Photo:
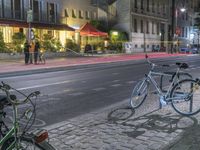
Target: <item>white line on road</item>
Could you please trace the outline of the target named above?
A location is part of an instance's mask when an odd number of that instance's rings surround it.
[[[85,94],[82,92],[76,92],[78,93],[74,93],[68,94],[71,96],[77,96]]]
[[[19,90],[23,90],[36,88],[49,86],[54,85],[62,84],[72,82],[68,80],[66,81],[58,82],[46,84],[37,85],[28,87],[20,88],[16,89]]]
[[[110,86],[114,87],[118,87],[122,85],[120,84],[114,84]]]
[[[102,87],[93,89],[95,91],[101,91],[107,89],[105,88],[100,88]]]

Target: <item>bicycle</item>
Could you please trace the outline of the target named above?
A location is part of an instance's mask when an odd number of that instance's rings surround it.
[[[165,73],[159,72],[154,71],[154,70],[157,65],[153,63],[149,60],[147,55],[146,54],[146,59],[148,63],[151,67],[150,71],[145,76],[142,80],[137,83],[132,92],[130,99],[130,104],[133,109],[140,107],[147,97],[149,90],[150,82],[155,87],[156,93],[159,96],[160,108],[165,105],[171,104],[174,110],[180,114],[183,115],[188,116],[197,114],[200,110],[200,104],[198,100],[200,97],[200,80],[198,79],[193,80],[195,79],[188,78],[179,80],[178,78],[180,74],[181,69],[186,69],[189,67],[188,64],[184,63],[175,63],[178,67],[176,71],[173,75]],[[155,76],[172,76],[171,82],[169,86],[165,92],[160,86],[159,88],[159,86],[155,79]],[[169,65],[162,65],[162,67],[169,67]]]
[[[45,51],[44,50],[40,50],[39,55],[39,63],[45,64],[46,62]]]
[[[55,150],[55,149],[48,141],[48,133],[46,130],[42,129],[37,129],[31,132],[28,132],[29,128],[30,129],[34,122],[35,118],[35,104],[32,100],[34,97],[36,101],[36,97],[41,93],[38,91],[33,92],[27,96],[9,85],[2,82],[2,85],[0,85],[0,89],[7,94],[5,95],[0,97],[0,135],[1,133],[0,148],[2,150],[33,150],[31,149],[38,150]],[[33,110],[29,109],[24,112],[24,116],[28,119],[27,123],[24,128],[25,129],[21,129],[19,121],[20,120],[18,114],[18,106],[20,105],[27,104],[29,101],[32,106],[33,106]],[[4,108],[8,106],[12,106],[13,108],[13,115],[14,121],[13,121],[11,129],[8,128],[4,122],[3,119],[6,115],[5,111],[4,113]],[[11,95],[11,93],[10,93],[12,90],[17,92],[25,96],[25,100],[18,100],[16,96],[17,95]],[[32,123],[30,120],[33,119]]]

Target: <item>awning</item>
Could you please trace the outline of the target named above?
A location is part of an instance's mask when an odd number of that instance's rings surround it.
[[[56,24],[44,23],[34,22],[32,23],[31,24],[31,28],[44,29],[59,30],[74,31],[76,30],[72,28],[65,24]],[[15,27],[28,28],[29,26],[29,24],[27,22],[23,21],[14,20],[8,19],[0,19],[0,26],[10,26]]]
[[[78,31],[79,33],[80,31],[80,35],[83,36],[107,36],[109,35],[105,32],[102,32],[97,29],[89,23],[87,23],[81,27]]]

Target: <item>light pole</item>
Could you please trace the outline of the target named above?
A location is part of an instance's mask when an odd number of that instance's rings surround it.
[[[174,17],[175,13],[175,0],[172,0],[172,10],[171,15],[172,13],[171,24],[171,53],[173,53],[173,49],[174,45],[173,47],[174,33],[174,25],[175,15]]]
[[[29,8],[27,12],[27,21],[29,26],[28,27],[28,41],[30,45],[31,39],[31,23],[33,20],[33,12],[31,8],[31,0],[29,0]]]

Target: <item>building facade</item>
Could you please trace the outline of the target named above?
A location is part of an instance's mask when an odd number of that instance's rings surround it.
[[[64,46],[64,41],[60,39],[65,39],[69,37],[71,37],[71,33],[73,35],[74,29],[69,27],[68,25],[62,24],[60,16],[61,16],[60,11],[62,3],[60,1],[54,0],[0,0],[0,31],[3,32],[4,41],[7,43],[11,43],[12,41],[12,35],[17,32],[23,32],[29,39],[30,31],[29,33],[30,30],[34,32],[35,37],[36,37],[42,40],[44,34],[49,34],[58,39],[61,40],[61,41]],[[29,13],[30,15],[27,14]]]
[[[178,49],[182,47],[187,47],[190,43],[191,39],[190,35],[192,31],[192,26],[193,18],[191,17],[194,13],[194,7],[196,0],[174,0],[175,4],[173,9],[172,6],[172,0],[122,0],[124,1],[117,0],[114,4],[116,5],[117,15],[117,24],[113,27],[119,30],[126,31],[129,35],[129,41],[131,48],[130,53],[135,52],[160,51],[171,51],[171,49]],[[187,10],[181,14],[179,10],[183,7]],[[174,33],[171,32],[173,27]]]

